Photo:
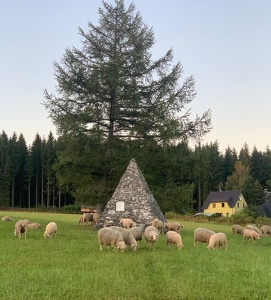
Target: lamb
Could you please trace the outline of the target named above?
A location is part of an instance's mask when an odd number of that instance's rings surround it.
[[[157,240],[159,236],[159,233],[157,229],[153,226],[149,226],[145,228],[144,235],[145,239],[149,246],[149,250],[153,250],[154,248],[154,244]]]
[[[160,232],[158,233],[162,233],[163,231],[163,229],[164,225],[162,221],[157,218],[156,218],[151,222],[151,226],[153,226]]]
[[[125,244],[131,247],[133,251],[136,251],[137,249],[137,242],[134,237],[132,233],[128,229],[121,227],[115,226],[111,226],[113,227],[108,227],[110,228],[117,231],[121,232],[121,233],[123,237],[123,241],[124,239]]]
[[[199,243],[209,243],[209,240],[212,235],[216,233],[215,232],[206,228],[198,228],[194,230],[194,246],[199,245]]]
[[[243,235],[244,228],[241,226],[237,224],[233,224],[235,225],[232,225],[232,230],[233,234],[238,234]]]
[[[180,229],[185,227],[181,224],[177,222],[165,222],[164,226],[167,231],[176,231],[174,232],[180,233]]]
[[[215,248],[215,246],[218,246],[219,249],[222,249],[224,247],[227,251],[227,238],[225,233],[219,232],[220,233],[216,233],[210,236],[209,242],[207,248],[208,249],[210,250]]]
[[[15,236],[19,236],[17,237],[21,238],[21,235],[24,234],[25,239],[26,237],[26,233],[28,229],[28,226],[29,220],[25,219],[26,220],[20,220],[15,224],[14,235]]]
[[[247,226],[246,224],[246,229],[248,229],[253,230],[259,234],[261,234],[260,230],[255,226],[250,224],[248,224]]]
[[[48,237],[52,237],[54,234],[56,238],[57,228],[57,224],[55,222],[51,222],[47,224],[44,234],[43,233],[44,238]]]
[[[113,249],[123,252],[127,247],[125,243],[122,235],[119,231],[111,229],[107,227],[103,227],[105,228],[101,228],[98,232],[98,239],[100,247],[100,251],[103,251],[103,245],[112,246],[115,248]]]
[[[36,222],[32,222],[28,224],[28,229],[40,229],[41,227],[42,226],[38,223]]]
[[[176,244],[178,249],[182,249],[184,247],[182,241],[181,235],[178,233],[174,231],[168,231],[166,234],[167,246],[174,244]]]
[[[121,227],[128,229],[133,227],[134,223],[134,221],[132,219],[128,218],[121,218],[119,223]]]
[[[1,221],[14,221],[11,217],[5,216],[1,218]]]
[[[93,215],[95,214],[91,213],[84,213],[82,217],[83,218],[83,222],[81,223],[85,224],[86,222],[86,224],[90,223],[93,224]]]
[[[267,225],[263,225],[260,230],[263,235],[269,235],[271,238],[271,226]]]
[[[137,242],[140,242],[142,239],[143,232],[146,226],[147,225],[141,225],[137,227],[133,227],[129,229],[128,229],[132,234]]]
[[[243,241],[245,241],[245,239],[251,239],[251,241],[255,241],[256,239],[260,239],[260,237],[261,235],[257,232],[253,230],[246,228],[243,233]]]

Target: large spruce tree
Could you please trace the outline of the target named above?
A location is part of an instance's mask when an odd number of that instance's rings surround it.
[[[189,120],[190,112],[185,110],[185,106],[193,100],[196,94],[195,89],[195,82],[193,76],[188,77],[181,83],[182,67],[180,63],[172,65],[173,55],[172,48],[158,60],[152,60],[151,49],[154,45],[154,35],[153,30],[143,23],[140,13],[135,11],[135,7],[133,3],[126,9],[123,0],[116,1],[114,6],[103,1],[103,7],[99,9],[99,22],[97,26],[89,22],[87,31],[79,28],[82,44],[82,49],[72,48],[66,50],[61,63],[54,62],[55,76],[58,84],[57,89],[57,95],[52,95],[46,89],[44,103],[58,129],[60,134],[69,133],[75,135],[82,132],[101,137],[109,141],[114,137],[125,139],[153,139],[164,142],[201,136],[210,130],[210,110],[194,120]]]

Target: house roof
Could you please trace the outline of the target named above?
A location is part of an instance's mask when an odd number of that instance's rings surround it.
[[[207,209],[210,203],[225,202],[229,205],[229,207],[233,208],[238,200],[241,194],[241,190],[234,190],[230,191],[220,191],[210,192],[210,193],[207,198],[203,204],[202,209]]]

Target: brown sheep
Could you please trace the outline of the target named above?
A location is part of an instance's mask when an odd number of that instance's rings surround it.
[[[162,233],[163,232],[163,228],[164,226],[163,222],[157,218],[156,218],[151,222],[151,226],[153,226],[160,232],[158,233]]]
[[[164,226],[167,231],[176,231],[174,232],[180,233],[180,229],[184,227],[183,225],[177,222],[166,222],[165,221]]]
[[[134,221],[132,219],[128,218],[121,218],[119,223],[121,227],[128,229],[132,228],[134,225]]]

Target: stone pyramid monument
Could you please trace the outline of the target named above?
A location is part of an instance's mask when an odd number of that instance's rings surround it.
[[[134,158],[130,162],[117,187],[111,198],[106,205],[97,223],[96,227],[98,228],[110,226],[119,226],[119,221],[121,217],[134,219],[137,226],[150,223],[156,217],[164,222],[165,218],[149,188],[144,177],[137,164]]]

